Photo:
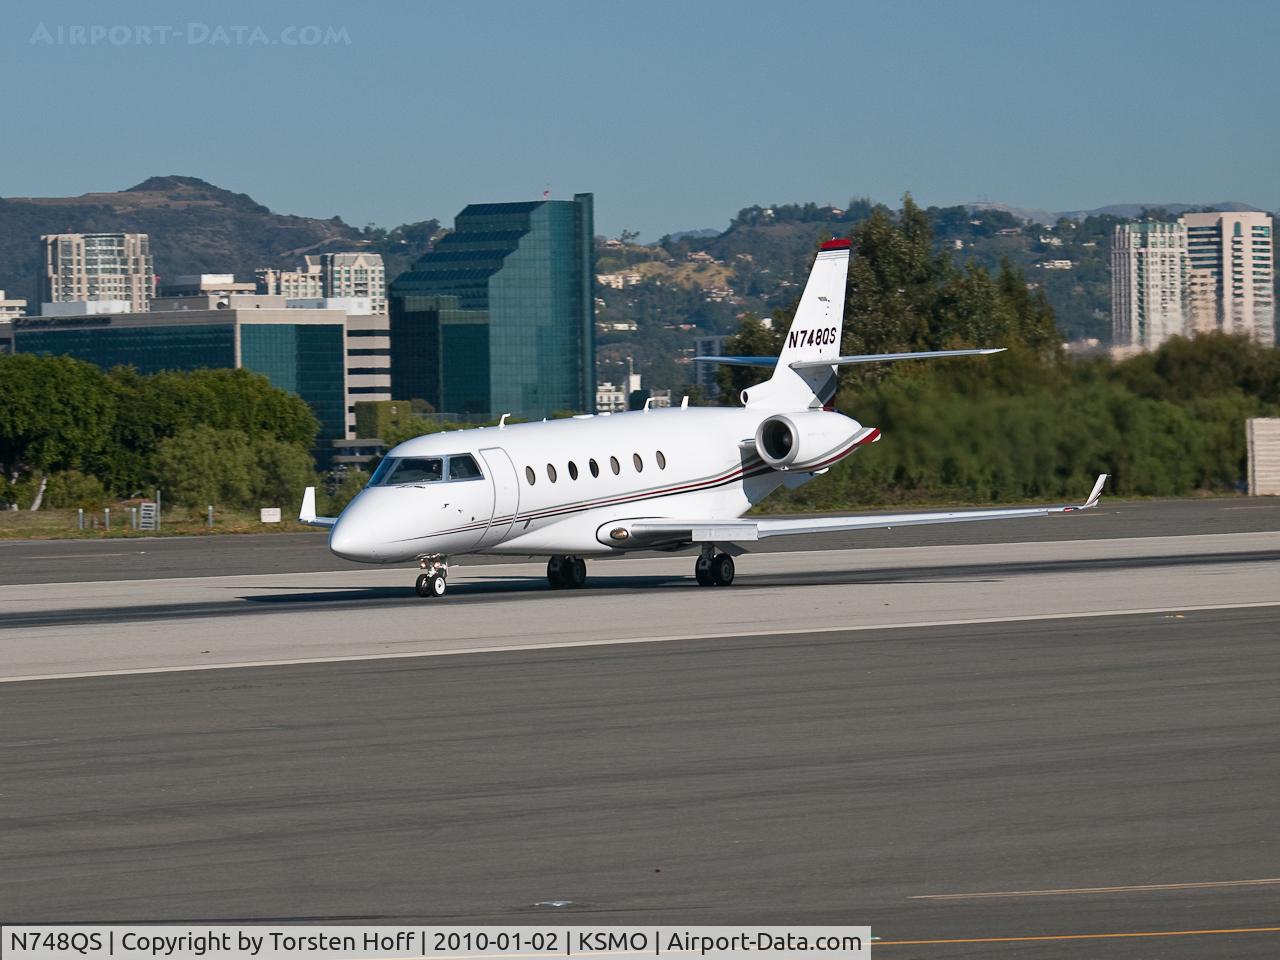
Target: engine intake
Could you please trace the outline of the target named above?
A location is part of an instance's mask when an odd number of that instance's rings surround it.
[[[767,465],[778,470],[794,470],[817,469],[832,457],[836,457],[865,430],[860,423],[841,414],[829,411],[812,410],[796,413],[771,415],[759,424],[755,437],[755,446],[758,454]]]

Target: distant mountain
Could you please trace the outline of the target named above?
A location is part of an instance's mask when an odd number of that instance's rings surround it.
[[[0,197],[0,287],[10,296],[26,298],[35,309],[41,234],[76,232],[139,232],[148,234],[157,274],[162,278],[199,273],[235,273],[240,280],[251,280],[255,269],[262,266],[293,267],[303,255],[342,250],[367,250],[384,253],[388,277],[393,277],[426,249],[439,227],[433,220],[391,232],[365,233],[336,217],[326,220],[274,213],[245,194],[228,191],[191,176],[155,176],[120,192],[93,193],[64,198]]]
[[[1109,205],[1088,210],[1063,211],[1055,212],[1032,208],[1023,208],[1000,202],[983,201],[964,205],[971,210],[999,210],[1025,221],[1052,225],[1060,218],[1083,220],[1090,216],[1113,216],[1123,218],[1133,218],[1139,216],[1144,209],[1151,210],[1161,209],[1176,215],[1190,210],[1211,209],[1229,212],[1262,212],[1260,208],[1244,203],[1232,201],[1194,204],[1178,203],[1130,203]]]
[[[699,229],[673,232],[667,235],[670,240],[677,242],[688,239],[707,239],[719,236],[723,231],[707,228]]]
[[[1151,210],[1161,209],[1171,214],[1176,215],[1195,210],[1208,209],[1226,212],[1264,212],[1261,208],[1244,203],[1231,201],[1195,204],[1173,203],[1119,204],[1101,207],[1086,211],[1061,212],[1058,216],[1079,220],[1089,216],[1101,216],[1106,215],[1124,218],[1133,218],[1139,216],[1144,209]]]

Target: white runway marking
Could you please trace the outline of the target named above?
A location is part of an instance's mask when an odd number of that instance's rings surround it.
[[[994,898],[1049,897],[1054,896],[1171,891],[1273,885],[1280,885],[1280,878],[1265,878],[1263,879],[1208,882],[1195,882],[1075,888],[927,895],[911,896],[910,900],[958,900]]]
[[[1180,613],[1229,609],[1280,607],[1280,601],[1261,602],[1059,613],[1014,616],[790,629],[780,628],[752,631],[710,632],[641,637],[554,641],[544,640],[523,644],[485,645],[391,653],[303,658],[254,660],[219,663],[143,667],[111,670],[0,677],[0,683],[9,683],[150,674],[369,661],[411,659],[472,654],[505,653],[550,649],[660,643],[676,641],[748,638],[768,636],[795,636],[992,624]]]

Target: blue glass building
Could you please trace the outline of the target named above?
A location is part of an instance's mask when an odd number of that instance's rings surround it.
[[[104,368],[129,365],[146,374],[167,370],[179,371],[206,368],[243,368],[265,375],[272,385],[298,394],[310,407],[321,424],[318,440],[324,450],[330,440],[345,439],[347,414],[345,315],[334,311],[279,309],[232,309],[96,315],[84,317],[25,318],[14,324],[14,352],[71,356]]]
[[[565,410],[594,410],[594,300],[593,195],[577,194],[572,201],[542,201],[469,205],[456,217],[454,230],[389,286],[392,396],[408,399],[423,398],[441,412],[495,416],[505,412],[530,419]]]

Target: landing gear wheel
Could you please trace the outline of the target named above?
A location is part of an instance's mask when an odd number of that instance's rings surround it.
[[[586,566],[584,560],[567,555],[552,556],[548,561],[547,572],[548,582],[553,589],[570,588],[581,588],[586,582]]]
[[[415,588],[419,597],[428,598],[436,598],[444,596],[448,587],[445,577],[439,573],[421,574],[417,579]]]
[[[695,563],[695,577],[699,586],[710,586],[714,585],[711,569],[712,564],[710,558],[701,555]]]
[[[718,586],[728,586],[732,584],[735,574],[735,565],[733,559],[729,554],[721,553],[712,560],[710,573],[713,583]]]

